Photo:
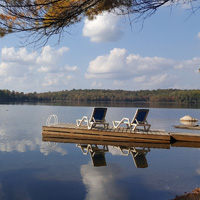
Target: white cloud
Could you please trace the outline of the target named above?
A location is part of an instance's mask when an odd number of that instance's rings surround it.
[[[52,63],[55,64],[57,60],[55,59],[58,58],[60,56],[61,56],[70,49],[66,48],[68,47],[63,47],[57,50],[54,49],[49,46],[45,46],[42,51],[41,55],[37,57],[37,61],[36,62],[41,65],[47,64],[50,65],[48,64],[52,65]]]
[[[67,47],[63,47],[57,50],[54,49],[49,46],[45,46],[42,51],[41,55],[38,56],[36,60],[36,64],[37,64],[41,66],[38,70],[40,72],[54,72],[58,70],[59,70],[58,60],[63,54],[69,50]]]
[[[20,64],[27,64],[34,63],[35,60],[37,56],[37,53],[35,52],[28,53],[26,49],[27,48],[20,48],[17,52],[14,47],[10,47],[12,48],[3,48],[1,54],[1,59],[2,61],[6,61],[10,63],[16,63],[20,62]]]
[[[192,69],[196,68],[199,69],[200,67],[200,58],[196,58],[198,57],[194,58],[190,59],[192,60],[188,60],[182,61],[180,62],[175,65],[175,69]]]
[[[93,81],[91,86],[94,88],[97,88],[102,86],[102,83],[100,82]]]
[[[76,66],[71,66],[73,67],[67,66],[65,66],[66,71],[73,72],[73,71],[77,71],[78,69],[78,67]]]
[[[112,50],[111,50],[109,54],[103,56],[99,56],[95,59],[89,63],[89,68],[88,66],[87,74],[85,74],[86,78],[109,78],[116,79],[116,77],[119,79],[128,80],[126,79],[131,79],[140,75],[150,74],[151,72],[160,71],[161,71],[166,68],[167,69],[173,68],[173,67],[176,62],[162,58],[156,57],[142,57],[139,55],[132,54],[128,55],[126,50],[124,49],[120,49],[116,48]]]
[[[96,57],[94,60],[90,61],[89,66],[85,75],[86,79],[95,79],[95,81],[99,81],[110,84],[110,89],[127,89],[134,90],[147,89],[170,88],[176,88],[185,89],[198,88],[199,78],[200,58],[193,58],[189,60],[185,60],[181,61],[172,60],[160,57],[143,57],[137,54],[128,54],[126,49],[115,48],[109,52],[109,54]],[[191,81],[189,81],[185,82],[186,79]]]
[[[145,82],[147,78],[144,74],[143,76],[136,77],[133,79],[135,83],[136,82]]]
[[[102,56],[99,56],[94,60],[89,63],[89,67],[87,71],[86,78],[95,78],[101,76],[99,77],[105,78],[109,78],[113,77],[116,72],[117,74],[115,75],[120,75],[117,73],[125,71],[124,70],[124,66],[126,65],[126,50],[124,49],[120,49],[116,48],[112,50],[111,49],[110,54]]]
[[[164,74],[159,74],[151,77],[149,81],[149,82],[146,83],[154,85],[159,85],[167,80],[168,76],[166,73]]]
[[[50,86],[56,86],[60,87],[58,86],[65,84],[63,85],[67,85],[68,84],[71,79],[72,81],[72,76],[68,75],[69,76],[65,76],[61,71],[61,73],[51,74],[47,74],[44,78],[43,83],[42,81],[42,86],[46,87],[47,85],[47,87]]]
[[[0,87],[12,90],[19,91],[26,91],[28,92],[40,90],[41,91],[46,91],[50,89],[48,88],[53,88],[66,87],[70,82],[73,78],[70,73],[74,73],[78,70],[78,66],[62,66],[61,61],[60,63],[61,57],[70,49],[67,47],[62,47],[58,49],[53,48],[49,46],[45,46],[41,53],[36,52],[28,52],[26,48],[15,49],[14,47],[8,48],[4,47],[1,51],[0,74]]]
[[[121,87],[122,86],[126,86],[127,84],[126,85],[125,81],[114,80],[114,81],[113,85],[116,86]]]
[[[99,42],[116,41],[120,39],[123,34],[123,33],[118,24],[119,17],[115,15],[115,16],[111,14],[105,13],[101,15],[98,15],[94,20],[90,20],[86,19],[85,22],[85,24],[83,30],[83,35],[89,37],[90,37],[91,41],[94,42]]]

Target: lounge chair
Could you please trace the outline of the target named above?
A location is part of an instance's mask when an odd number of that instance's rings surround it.
[[[135,131],[135,129],[139,126],[143,126],[145,131],[149,131],[149,130],[151,126],[150,123],[149,125],[146,119],[149,111],[149,109],[137,109],[135,114],[131,122],[129,118],[124,118],[120,121],[113,121],[113,124],[114,128],[118,128],[121,124],[126,124],[127,126],[127,128],[132,128],[133,131]]]
[[[86,123],[88,127],[88,129],[91,129],[97,125],[102,125],[105,127],[103,128],[108,128],[109,124],[110,123],[106,123],[105,116],[106,116],[107,108],[94,108],[91,116],[89,120],[87,116],[85,116],[81,119],[76,120],[77,126],[82,126],[80,125],[84,122],[86,122]]]

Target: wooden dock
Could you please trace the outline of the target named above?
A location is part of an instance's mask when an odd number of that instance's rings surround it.
[[[42,128],[42,136],[48,138],[60,138],[77,139],[92,140],[107,141],[134,142],[138,142],[159,143],[170,143],[171,138],[169,134],[162,130],[151,130],[147,132],[141,130],[139,131],[133,132],[129,129],[121,127],[121,128],[114,129],[113,127],[108,127],[110,128],[106,129],[102,127],[97,127],[92,129],[88,129],[87,126],[85,126],[77,127],[76,124],[58,123],[59,124],[44,126]]]
[[[105,143],[113,145],[120,142],[123,146],[123,143],[127,145],[129,142],[130,146],[134,143],[142,143],[163,144],[167,144],[178,143],[187,147],[189,145],[184,143],[187,142],[194,143],[199,143],[195,145],[191,144],[189,146],[193,146],[200,147],[200,139],[200,134],[173,132],[168,133],[163,130],[155,130],[151,129],[147,132],[141,130],[137,130],[133,132],[129,129],[121,127],[116,129],[112,127],[108,127],[108,130],[103,127],[96,127],[89,130],[85,124],[85,126],[77,127],[76,124],[62,123],[52,125],[44,126],[42,128],[42,134],[43,138],[48,138],[48,142],[53,138],[59,140],[59,139],[72,140],[70,141],[77,140],[92,141],[98,143]]]

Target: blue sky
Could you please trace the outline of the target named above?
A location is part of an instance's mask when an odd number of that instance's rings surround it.
[[[125,90],[164,89],[170,88],[183,89],[199,89],[200,81],[200,75],[199,71],[200,65],[200,28],[199,24],[200,14],[198,11],[191,15],[192,12],[189,7],[174,6],[172,7],[164,7],[158,10],[154,15],[142,22],[134,23],[130,27],[128,17],[121,17],[106,13],[98,17],[92,21],[85,20],[67,29],[71,34],[65,34],[59,44],[57,44],[57,37],[53,37],[43,48],[35,49],[30,46],[21,47],[22,38],[18,35],[13,34],[0,39],[0,89],[7,89],[26,93],[31,92],[41,92],[56,91],[76,89],[121,89]]]

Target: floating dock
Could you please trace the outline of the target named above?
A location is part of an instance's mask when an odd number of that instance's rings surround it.
[[[132,142],[141,142],[164,143],[170,143],[170,135],[164,131],[162,130],[150,130],[147,132],[141,130],[139,131],[133,132],[129,129],[121,127],[116,129],[112,127],[108,127],[108,130],[103,127],[97,127],[90,129],[87,128],[87,126],[83,126],[79,127],[75,124],[57,123],[59,124],[44,126],[42,128],[42,133],[43,137],[62,138],[84,139],[95,140],[111,141]]]
[[[188,145],[184,143],[184,142],[190,142],[200,143],[200,134],[184,133],[180,133],[174,132],[169,133],[163,130],[157,130],[151,129],[147,132],[141,130],[137,130],[133,132],[129,129],[121,127],[116,129],[112,127],[108,127],[108,130],[103,127],[96,127],[89,130],[86,125],[79,127],[76,124],[60,123],[57,124],[48,125],[42,127],[42,134],[43,138],[48,138],[48,142],[53,138],[58,140],[61,139],[71,140],[75,140],[88,141],[86,140],[102,143],[106,142],[110,144],[119,143],[123,143],[127,145],[127,143],[144,143],[169,144],[177,142],[183,142],[183,143],[182,145],[187,147]],[[195,145],[199,147],[200,145]]]

